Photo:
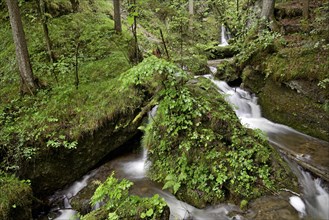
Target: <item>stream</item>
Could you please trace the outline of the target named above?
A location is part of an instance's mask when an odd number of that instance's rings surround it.
[[[237,206],[230,204],[220,204],[202,209],[198,209],[184,202],[177,200],[172,194],[162,189],[161,185],[155,183],[148,179],[146,175],[148,165],[146,149],[139,152],[130,152],[113,159],[96,169],[87,174],[68,188],[58,192],[51,197],[51,201],[61,201],[55,203],[50,213],[46,217],[38,219],[54,219],[58,220],[79,219],[75,216],[77,212],[71,208],[71,201],[78,192],[91,183],[93,179],[105,178],[115,171],[117,178],[125,178],[134,182],[131,193],[142,196],[150,196],[158,194],[165,199],[170,208],[170,219],[227,220],[231,220],[248,219],[243,217],[243,213]],[[217,86],[220,93],[225,94],[226,99],[233,107],[242,124],[253,129],[260,129],[266,133],[271,144],[279,149],[289,150],[301,152],[299,156],[306,162],[311,160],[315,157],[320,161],[319,168],[326,165],[324,156],[328,158],[327,154],[329,147],[329,143],[320,140],[306,135],[284,125],[274,123],[262,117],[260,107],[257,103],[257,97],[239,88],[232,88],[222,81],[213,80],[211,75],[204,76],[209,79]],[[329,198],[328,189],[323,185],[323,181],[318,178],[314,178],[294,162],[289,160],[289,164],[298,178],[301,188],[301,195],[297,195],[291,194],[289,198],[290,205],[298,211],[300,219],[329,219]],[[307,150],[309,145],[314,145],[320,149],[315,152]],[[156,108],[154,108],[150,114],[155,114]]]

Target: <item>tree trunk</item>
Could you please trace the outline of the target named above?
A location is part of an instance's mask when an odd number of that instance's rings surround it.
[[[275,0],[263,0],[261,15],[261,17],[267,20],[272,20],[273,17],[274,19],[274,10]]]
[[[193,24],[194,8],[194,0],[189,0],[189,30],[192,31]]]
[[[271,29],[275,31],[279,31],[280,29],[280,28],[275,18],[274,13],[275,0],[263,0],[262,8],[261,13],[261,18],[265,19],[267,21],[271,21]]]
[[[306,21],[309,17],[309,0],[303,0],[303,16],[305,20],[306,18]]]
[[[23,94],[28,93],[34,94],[38,87],[34,79],[28,52],[27,45],[24,32],[21,18],[17,0],[6,0],[9,12],[10,22],[12,28],[13,38],[16,50],[16,57],[20,73],[21,79],[21,91]]]
[[[194,0],[189,0],[189,14],[193,16],[194,14]]]
[[[45,8],[44,1],[42,0],[37,0],[38,8],[40,16],[43,29],[44,36],[46,44],[48,56],[49,56],[49,60],[52,64],[54,61],[54,56],[52,50],[52,44],[51,40],[49,36],[49,31],[47,23],[47,19],[45,15]]]
[[[115,30],[117,33],[121,33],[122,31],[121,21],[120,4],[120,0],[113,0],[114,12],[114,16]]]

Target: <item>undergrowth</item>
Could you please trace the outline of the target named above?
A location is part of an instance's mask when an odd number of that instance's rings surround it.
[[[180,198],[198,207],[203,207],[207,204],[212,204],[229,199],[237,203],[240,199],[251,199],[275,189],[279,185],[284,184],[283,179],[287,178],[287,173],[280,166],[275,168],[273,164],[282,164],[283,162],[277,154],[268,144],[263,135],[243,127],[230,107],[207,79],[199,79],[197,84],[189,84],[190,76],[170,63],[162,60],[158,60],[154,57],[149,57],[136,67],[131,69],[125,79],[136,86],[148,85],[156,79],[163,79],[162,84],[157,87],[158,94],[157,98],[158,104],[157,112],[145,129],[143,140],[143,145],[149,150],[148,157],[151,162],[149,173],[151,178],[164,184],[164,188],[170,190]],[[277,171],[283,175],[278,175]]]
[[[107,178],[105,182],[99,185],[91,199],[90,205],[94,206],[97,204],[104,204],[101,208],[86,215],[82,217],[82,220],[86,220],[93,219],[96,214],[96,217],[98,213],[104,213],[104,217],[97,216],[97,219],[107,219],[111,220],[122,219],[161,219],[165,213],[165,208],[167,205],[164,199],[160,197],[157,194],[149,198],[144,198],[134,195],[129,195],[129,190],[134,184],[130,181],[125,179],[119,180],[114,177],[114,172],[112,175]],[[105,212],[102,210],[106,210]]]
[[[109,16],[113,5],[107,1],[99,1],[95,2],[81,1],[78,13],[71,13],[69,8],[65,9],[63,4],[59,1],[53,1],[51,6],[65,14],[51,14],[47,16],[53,16],[48,23],[50,38],[53,44],[53,50],[55,59],[54,63],[49,62],[45,48],[43,37],[42,27],[38,19],[35,2],[23,2],[21,12],[23,21],[34,73],[42,88],[35,96],[19,96],[19,75],[16,62],[9,22],[5,19],[8,15],[6,10],[0,10],[0,38],[3,39],[0,44],[0,60],[3,65],[0,66],[0,127],[0,147],[1,169],[8,171],[17,171],[24,160],[31,160],[40,151],[46,150],[50,147],[71,149],[77,147],[79,137],[96,129],[104,120],[109,119],[118,112],[133,111],[140,102],[142,98],[136,90],[126,90],[128,96],[121,93],[118,79],[121,73],[129,69],[131,65],[127,57],[130,37],[126,31],[119,35],[114,32],[113,21]],[[75,72],[78,64],[79,85],[77,89],[75,83]],[[98,9],[98,13],[91,12]],[[78,55],[76,49],[79,44]],[[76,55],[79,60],[76,64]],[[65,13],[68,9],[70,13]]]

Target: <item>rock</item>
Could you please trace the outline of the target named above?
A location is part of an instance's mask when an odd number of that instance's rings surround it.
[[[304,95],[285,86],[268,79],[266,82],[259,95],[259,102],[262,107],[262,111],[265,117],[276,122],[287,125],[295,129],[312,136],[329,142],[329,124],[327,123],[329,120],[329,115],[321,105]]]
[[[323,90],[320,89],[315,82],[310,81],[301,79],[296,79],[298,80],[292,80],[284,83],[285,85],[298,93],[299,93],[315,101],[315,102],[324,103],[326,99],[326,95]]]
[[[211,54],[207,57],[210,59],[219,59],[230,58],[237,54],[238,52],[237,48],[236,48],[232,46],[228,45],[229,46],[217,46],[206,49],[206,52],[208,52]]]
[[[276,219],[285,220],[298,220],[300,219],[297,211],[292,207],[288,201],[289,197],[286,193],[281,193],[281,195],[279,196],[267,196],[257,199],[250,204],[250,208],[253,212],[246,215],[247,219],[260,220],[278,220]]]
[[[274,11],[276,18],[284,19],[285,18],[291,18],[298,17],[302,16],[303,13],[301,4],[298,2],[287,2],[289,3],[285,3],[277,4],[275,7],[275,11]]]
[[[135,135],[138,131],[139,123],[133,124],[129,124],[134,118],[137,113],[131,112],[124,114],[116,113],[111,119],[107,119],[94,131],[89,133],[81,134],[76,149],[65,149],[43,148],[44,150],[38,154],[34,161],[26,161],[20,172],[20,176],[26,179],[30,179],[34,193],[39,198],[43,198],[51,194],[55,191],[62,188],[66,185],[71,183],[82,176],[89,171],[105,157],[111,152],[121,146]]]

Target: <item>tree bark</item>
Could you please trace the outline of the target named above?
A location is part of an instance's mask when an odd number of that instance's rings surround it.
[[[303,0],[303,16],[305,20],[306,18],[306,21],[309,17],[309,0]]]
[[[28,93],[34,94],[38,87],[35,82],[29,57],[25,35],[23,28],[22,22],[17,0],[6,0],[9,12],[10,22],[12,28],[13,38],[15,46],[16,56],[21,78],[21,87],[20,89],[23,94]]]
[[[114,16],[115,30],[117,33],[121,33],[122,31],[121,21],[120,4],[120,0],[113,0],[114,12]]]
[[[266,21],[270,21],[272,22],[270,26],[272,30],[277,31],[281,30],[275,18],[274,13],[275,0],[263,0],[261,14],[261,18],[265,19]]]
[[[45,8],[44,1],[42,0],[37,0],[38,8],[40,16],[43,29],[44,36],[46,44],[48,56],[49,58],[49,60],[52,64],[54,61],[54,55],[52,51],[52,44],[51,40],[49,36],[49,31],[47,23],[47,19],[45,15]]]
[[[189,0],[189,30],[192,31],[193,24],[194,8],[194,0]]]
[[[274,10],[275,0],[263,0],[261,15],[261,17],[267,20],[272,20],[273,17],[274,19]]]

